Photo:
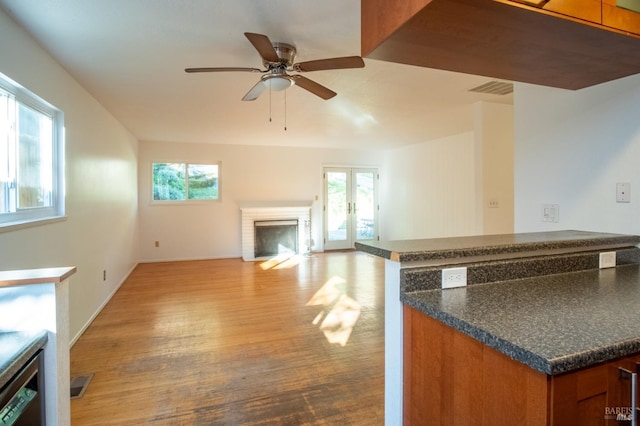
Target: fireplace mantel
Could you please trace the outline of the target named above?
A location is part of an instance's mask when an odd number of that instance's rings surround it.
[[[247,210],[258,209],[270,209],[303,208],[309,209],[312,205],[312,201],[308,200],[298,200],[294,201],[243,201],[238,203],[241,211]]]
[[[312,201],[298,200],[282,201],[246,201],[238,203],[241,211],[242,256],[245,261],[262,260],[255,257],[255,246],[254,221],[271,220],[294,219],[298,220],[298,251],[304,250],[307,247],[308,231],[304,223],[310,222],[310,210],[312,205]]]

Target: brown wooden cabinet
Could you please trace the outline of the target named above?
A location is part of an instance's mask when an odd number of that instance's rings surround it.
[[[550,0],[543,5],[543,9],[571,17],[592,22],[599,24],[602,23],[602,0]]]
[[[616,0],[551,0],[538,2],[537,0],[510,0],[512,1],[530,6],[540,9],[562,15],[569,18],[573,18],[590,22],[626,32],[640,35],[640,13],[619,7]]]
[[[485,76],[501,79],[575,90],[640,73],[640,24],[601,24],[598,15],[611,8],[608,2],[599,7],[600,0],[550,0],[546,9],[510,0],[361,0],[362,56],[372,59]],[[626,33],[611,27],[629,29]],[[615,13],[622,13],[618,7]]]
[[[617,425],[616,414],[628,410],[630,403],[630,381],[619,379],[618,366],[635,372],[635,363],[640,360],[639,354],[563,374],[552,376],[541,373],[416,310],[404,306],[404,425],[552,425],[556,426],[575,425]]]
[[[609,27],[636,34],[640,34],[640,13],[625,9],[616,6],[616,0],[602,0],[602,24]]]

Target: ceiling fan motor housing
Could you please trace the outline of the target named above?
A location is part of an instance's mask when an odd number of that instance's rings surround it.
[[[286,69],[291,69],[296,54],[296,50],[295,46],[286,43],[274,42],[273,47],[277,55],[280,60],[280,64],[275,64],[269,61],[263,60],[263,64],[265,68],[270,69],[277,67],[283,67]]]

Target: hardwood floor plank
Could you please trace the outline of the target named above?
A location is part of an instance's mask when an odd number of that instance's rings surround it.
[[[71,349],[71,376],[95,373],[83,398],[71,400],[72,425],[113,425],[132,424],[177,425],[366,425],[384,424],[384,263],[381,259],[357,252],[317,254],[310,258],[300,257],[298,261],[264,269],[265,264],[238,259],[140,264]]]

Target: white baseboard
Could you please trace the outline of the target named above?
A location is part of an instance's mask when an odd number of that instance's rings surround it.
[[[70,341],[69,347],[71,348],[82,335],[104,308],[109,302],[122,285],[129,277],[133,271],[138,265],[138,263],[135,263],[125,276],[119,283],[116,287],[88,320],[82,328],[78,332]]]
[[[212,260],[227,259],[240,258],[240,255],[228,255],[230,256],[208,257],[198,257],[176,258],[171,258],[149,259],[145,259],[139,260],[139,263],[153,263],[174,262],[191,261]]]

